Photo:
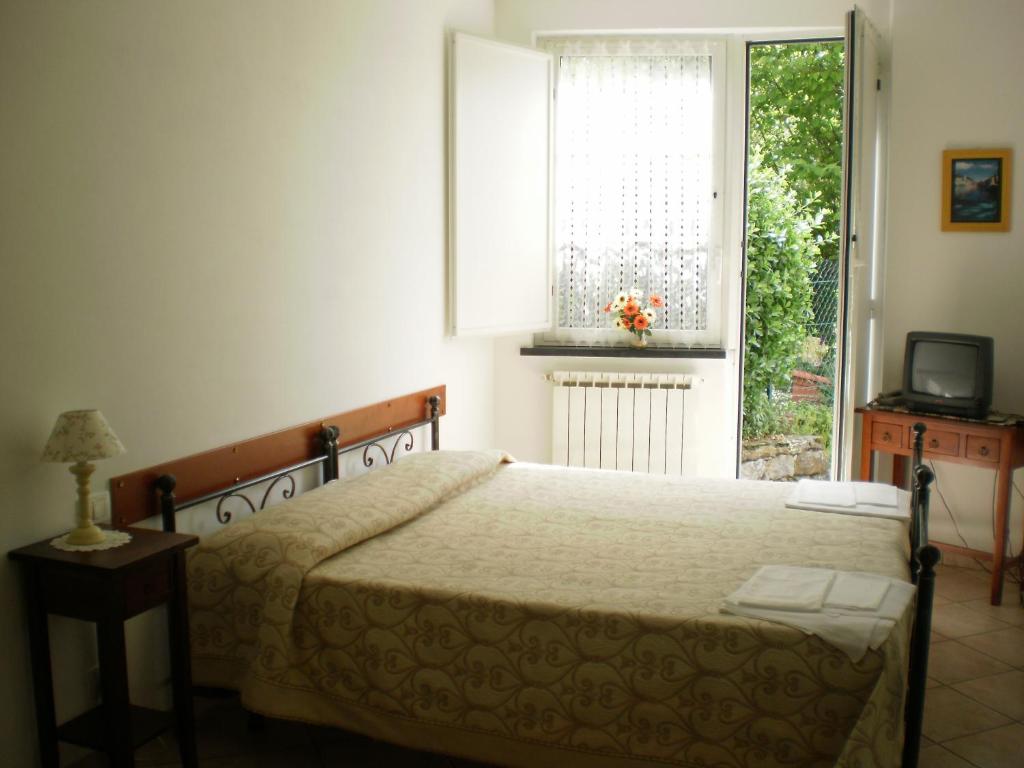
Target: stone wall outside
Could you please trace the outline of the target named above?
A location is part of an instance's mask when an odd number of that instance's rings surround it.
[[[813,436],[787,435],[770,438],[762,438],[744,441],[741,455],[740,478],[745,479],[781,481],[795,481],[803,478],[818,479],[829,479],[830,457],[819,437]]]

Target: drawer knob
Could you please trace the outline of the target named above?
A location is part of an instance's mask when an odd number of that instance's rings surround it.
[[[989,454],[989,450],[988,446],[984,445],[982,445],[979,449],[979,455],[984,456],[988,456]]]
[[[929,447],[932,448],[938,448],[939,446],[939,442],[937,439],[933,438],[929,441]]]
[[[891,442],[892,438],[891,433],[887,431],[883,433],[882,437],[882,441],[885,442]]]

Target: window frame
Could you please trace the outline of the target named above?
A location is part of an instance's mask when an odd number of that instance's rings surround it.
[[[615,36],[615,41],[653,43],[660,39],[670,42],[686,43],[694,55],[709,55],[713,105],[712,109],[711,186],[709,198],[707,328],[703,330],[657,330],[650,343],[674,346],[693,345],[712,346],[724,344],[724,312],[726,305],[724,273],[726,149],[726,125],[729,72],[727,39],[720,37],[679,35],[635,36]],[[536,37],[535,44],[542,50],[547,50],[553,56],[552,164],[551,178],[553,246],[550,261],[550,310],[552,321],[551,328],[538,334],[537,342],[547,344],[560,343],[628,346],[629,338],[621,331],[610,326],[606,329],[558,327],[559,309],[558,272],[559,265],[558,244],[556,240],[558,207],[556,175],[558,171],[557,145],[558,97],[561,73],[561,57],[575,55],[548,49],[545,45],[576,41],[584,43],[594,40],[594,36],[576,35],[545,35]],[[659,54],[638,52],[594,54],[624,57]]]

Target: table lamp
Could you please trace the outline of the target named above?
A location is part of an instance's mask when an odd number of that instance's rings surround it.
[[[96,467],[89,461],[111,457],[124,453],[125,449],[99,410],[91,409],[70,411],[60,414],[42,454],[42,461],[72,464],[68,470],[76,477],[78,493],[77,514],[77,527],[62,538],[66,544],[77,547],[98,545],[106,539],[104,532],[93,523],[90,493],[90,477]]]

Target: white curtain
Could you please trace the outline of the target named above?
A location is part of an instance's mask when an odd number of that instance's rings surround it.
[[[653,328],[670,331],[703,331],[708,325],[708,268],[711,213],[713,100],[711,56],[699,43],[653,38],[635,40],[633,39],[541,40],[541,45],[557,55],[555,162],[558,327],[573,329],[608,329],[608,316],[601,311],[615,293],[635,287],[647,294],[658,293],[667,301]]]

